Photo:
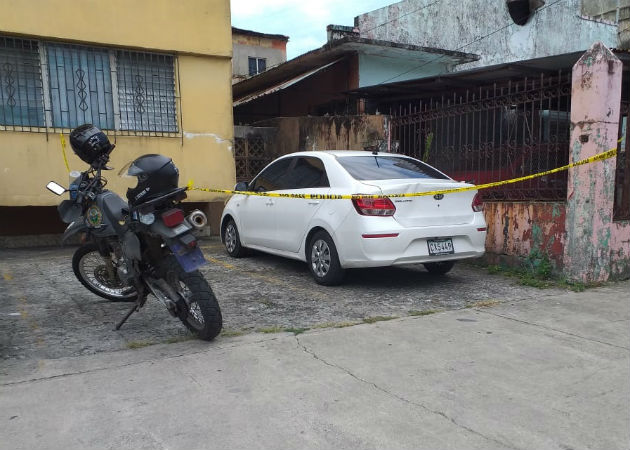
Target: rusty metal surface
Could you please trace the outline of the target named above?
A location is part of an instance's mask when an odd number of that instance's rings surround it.
[[[476,88],[464,88],[456,92],[446,92],[405,105],[398,104],[392,110],[392,139],[399,144],[400,152],[423,160],[435,166],[455,179],[479,184],[509,179],[550,169],[567,164],[569,155],[571,74],[559,71],[551,75],[541,74],[532,78],[526,78],[501,84],[496,83]],[[518,200],[565,201],[567,192],[566,173],[484,191],[485,200]]]

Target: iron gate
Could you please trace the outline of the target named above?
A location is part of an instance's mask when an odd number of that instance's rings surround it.
[[[569,156],[571,73],[560,71],[551,75],[542,74],[533,78],[529,78],[432,96],[404,106],[400,105],[390,112],[392,119],[391,137],[399,145],[399,152],[425,161],[457,180],[468,181],[478,184],[504,180],[539,172],[567,164]],[[567,191],[567,173],[563,173],[481,191],[485,200],[514,200],[565,201]]]

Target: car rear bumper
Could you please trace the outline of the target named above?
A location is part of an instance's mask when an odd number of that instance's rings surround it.
[[[434,262],[481,257],[485,252],[486,226],[482,213],[476,214],[473,222],[467,224],[410,228],[403,228],[394,219],[382,218],[380,223],[374,220],[363,221],[366,226],[342,227],[336,234],[336,240],[342,244],[338,245],[340,262],[343,268],[374,267],[418,263]],[[427,240],[438,238],[452,238],[454,253],[436,256],[430,255]],[[366,238],[362,236],[375,234],[396,234],[396,236],[385,237]]]

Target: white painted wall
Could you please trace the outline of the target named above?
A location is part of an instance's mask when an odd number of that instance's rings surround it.
[[[433,47],[479,54],[482,58],[477,62],[456,66],[457,70],[587,50],[597,40],[612,48],[617,46],[617,25],[585,18],[581,14],[581,0],[563,0],[556,4],[540,10],[523,26],[515,25],[509,15],[505,0],[404,0],[388,6],[359,16],[355,19],[362,37],[385,40],[428,47]],[[496,31],[492,36],[479,40],[483,36]],[[548,6],[557,0],[546,0]]]

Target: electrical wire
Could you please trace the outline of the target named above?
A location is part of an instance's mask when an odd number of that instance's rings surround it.
[[[372,28],[365,30],[361,30],[362,33],[368,33],[380,27],[401,19],[401,18],[420,11],[426,9],[443,1],[444,0],[436,0],[436,1],[421,7],[408,12],[396,17],[396,18],[392,19],[377,25]]]

